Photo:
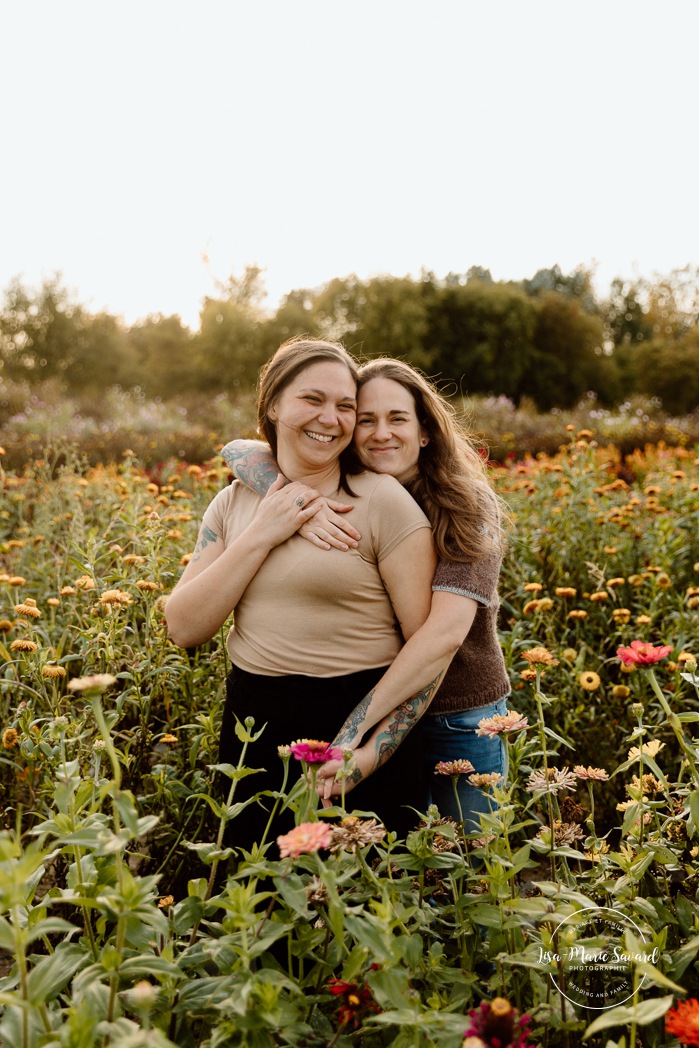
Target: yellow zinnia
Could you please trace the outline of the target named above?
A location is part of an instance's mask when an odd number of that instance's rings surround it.
[[[591,692],[597,690],[601,684],[601,680],[598,674],[593,671],[585,671],[579,676],[579,681],[583,689]]]

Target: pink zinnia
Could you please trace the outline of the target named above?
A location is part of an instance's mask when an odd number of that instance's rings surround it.
[[[279,836],[277,840],[280,850],[281,857],[298,858],[300,854],[317,852],[321,848],[327,848],[331,842],[332,835],[330,826],[326,823],[320,822],[309,822],[298,825],[287,834]]]
[[[333,760],[342,760],[343,756],[342,749],[323,741],[312,739],[300,739],[290,745],[290,750],[294,757],[307,763],[323,763]]]
[[[672,650],[670,645],[655,646],[649,643],[636,640],[631,642],[630,647],[618,647],[616,654],[625,665],[635,665],[646,666],[655,664],[669,655]]]
[[[494,737],[501,734],[507,734],[528,728],[528,719],[519,715],[516,711],[508,710],[505,715],[496,714],[489,718],[484,718],[478,722],[478,726],[475,733],[476,735]]]

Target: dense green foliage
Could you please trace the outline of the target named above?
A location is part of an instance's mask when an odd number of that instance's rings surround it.
[[[240,392],[253,388],[259,367],[284,340],[299,333],[340,339],[360,357],[386,354],[403,357],[463,395],[503,395],[518,403],[526,397],[541,410],[572,407],[591,390],[602,405],[615,405],[636,394],[660,398],[667,413],[686,414],[699,405],[699,369],[692,365],[699,347],[696,324],[699,313],[699,279],[696,271],[680,270],[657,282],[615,280],[605,301],[594,296],[590,273],[581,267],[567,276],[556,266],[521,282],[496,282],[480,267],[442,278],[425,271],[418,280],[407,277],[337,278],[317,288],[291,291],[272,314],[261,309],[264,296],[260,270],[254,267],[218,286],[216,295],[203,300],[198,329],[192,333],[177,316],[152,316],[129,327],[112,315],[92,314],[76,302],[57,276],[33,291],[16,279],[6,290],[0,309],[0,422],[7,383],[27,383],[33,388],[53,379],[64,393],[102,395],[107,388],[139,389],[149,397],[169,399],[188,393]]]
[[[676,998],[699,995],[699,747],[699,677],[692,668],[699,623],[699,461],[696,449],[656,446],[620,462],[615,447],[598,447],[585,432],[558,433],[565,450],[497,470],[494,480],[510,507],[513,528],[502,577],[501,638],[520,722],[508,737],[508,781],[493,785],[494,810],[471,836],[430,810],[406,842],[384,837],[366,822],[348,823],[331,848],[309,846],[285,856],[261,825],[259,848],[225,869],[224,827],[235,845],[235,783],[255,761],[255,725],[239,725],[240,765],[224,767],[226,798],[215,765],[226,670],[225,649],[217,640],[192,653],[175,648],[166,636],[161,606],[191,548],[203,508],[226,480],[227,470],[216,462],[153,474],[127,455],[119,465],[88,470],[67,451],[36,460],[20,472],[0,472],[0,680],[2,823],[0,846],[0,1042],[13,1048],[225,1048],[236,1046],[460,1048],[471,1008],[500,995],[531,1016],[531,1043],[550,1047],[676,1048],[662,1021]],[[642,939],[625,934],[624,947],[653,957],[634,960],[629,1000],[597,1013],[570,1003],[573,973],[544,958],[559,945],[555,929],[566,918],[568,945],[582,941],[586,906],[612,907],[634,921]],[[615,649],[636,639],[671,649],[653,670],[623,671]],[[288,802],[300,826],[323,819],[302,783],[287,796],[283,760],[279,762],[280,801]]]

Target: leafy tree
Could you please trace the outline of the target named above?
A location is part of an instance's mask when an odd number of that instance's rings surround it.
[[[633,383],[635,391],[660,398],[665,411],[674,415],[683,415],[699,409],[699,369],[696,364],[699,359],[699,329],[695,328],[675,341],[664,342],[654,341],[644,342],[635,352],[633,362]]]
[[[62,285],[60,275],[45,280],[39,292],[33,292],[15,278],[6,290],[0,314],[1,349],[3,370],[6,377],[16,379],[27,379],[31,384],[58,377],[63,379],[73,360],[76,341],[84,321],[83,309],[72,300],[67,289]]]
[[[647,312],[642,303],[640,282],[615,278],[611,285],[609,298],[603,306],[603,311],[606,321],[608,336],[615,346],[623,346],[636,345],[652,337],[652,325],[647,316]]]
[[[128,334],[129,348],[132,358],[135,381],[150,395],[168,398],[188,392],[196,376],[194,357],[194,341],[190,332],[177,315],[167,317],[157,314],[149,317],[132,326]]]
[[[552,267],[539,269],[532,278],[527,279],[522,282],[522,287],[528,295],[535,298],[552,292],[578,300],[586,311],[593,314],[598,312],[598,305],[596,301],[592,284],[592,272],[585,266],[578,266],[569,274],[564,274],[557,264]]]
[[[608,399],[605,387],[613,377],[613,363],[603,355],[603,319],[587,314],[576,299],[550,291],[538,298],[536,324],[533,338],[534,346],[530,366],[522,383],[521,390],[532,398],[540,410],[549,410],[554,407],[573,407],[588,390],[594,390],[604,400]]]
[[[428,309],[428,330],[424,340],[432,353],[433,369],[439,369],[443,377],[464,385],[465,392],[504,394],[516,399],[520,396],[523,377],[530,365],[533,352],[537,313],[534,303],[515,285],[500,283],[487,283],[479,280],[463,285],[449,285],[436,290]]]
[[[353,333],[355,351],[369,357],[386,355],[405,358],[418,367],[429,370],[433,363],[433,356],[425,348],[425,338],[428,328],[428,292],[425,283],[417,283],[409,278],[377,277],[365,284],[358,325]]]

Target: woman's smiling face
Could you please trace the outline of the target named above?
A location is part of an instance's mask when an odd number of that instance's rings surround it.
[[[311,365],[300,372],[291,380],[270,408],[269,415],[275,426],[278,444],[278,456],[284,463],[284,470],[290,470],[290,475],[310,469],[322,468],[335,461],[351,441],[356,417],[356,388],[354,379],[348,368],[339,362],[322,361]]]
[[[355,446],[363,464],[377,472],[390,474],[403,483],[417,475],[420,450],[426,443],[425,435],[417,417],[415,401],[410,391],[397,381],[384,377],[377,377],[369,380],[359,389],[356,427],[354,433]]]

